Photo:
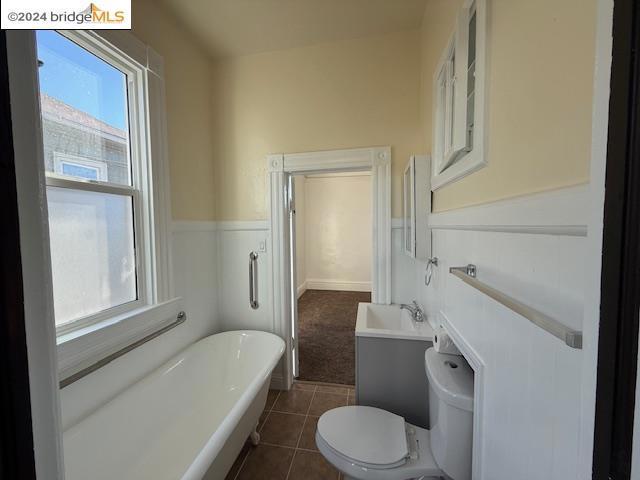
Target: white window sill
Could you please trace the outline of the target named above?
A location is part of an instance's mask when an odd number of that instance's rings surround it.
[[[183,299],[179,297],[168,301],[150,306],[142,307],[111,318],[62,335],[57,338],[58,371],[60,380],[67,378],[160,329],[174,322],[178,314],[183,308]]]

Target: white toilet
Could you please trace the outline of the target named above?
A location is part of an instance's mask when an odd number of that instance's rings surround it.
[[[473,371],[463,357],[438,353],[432,347],[425,352],[425,363],[429,386],[429,430],[406,423],[402,417],[381,409],[365,406],[340,407],[326,412],[319,418],[316,434],[316,443],[323,456],[349,479],[368,480],[448,479],[453,480],[470,480],[472,476],[473,386]]]

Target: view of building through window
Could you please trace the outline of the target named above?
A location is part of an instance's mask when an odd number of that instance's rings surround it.
[[[39,73],[45,154],[45,166],[47,172],[131,185],[129,159],[126,75],[112,66],[56,32],[50,31],[37,31],[39,65]],[[99,162],[106,170],[107,178],[93,178],[95,172],[89,175],[87,169],[64,169],[60,163],[56,164],[56,155],[62,153],[76,156],[75,167],[86,166],[82,161]]]
[[[37,31],[37,40],[45,167],[48,178],[48,203],[56,324],[61,325],[137,299],[133,198],[129,191],[122,194],[94,190],[93,185],[102,182],[130,187],[132,183],[128,126],[127,77],[123,72],[55,31]],[[56,184],[50,179],[60,179]]]

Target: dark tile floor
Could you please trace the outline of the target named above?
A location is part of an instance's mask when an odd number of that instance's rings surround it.
[[[260,444],[256,447],[247,442],[225,480],[341,480],[340,473],[324,459],[317,449],[315,442],[315,432],[318,419],[325,411],[338,406],[351,405],[355,404],[354,389],[350,386],[317,384],[308,382],[296,382],[289,392],[270,390],[265,408],[257,428],[261,436]]]

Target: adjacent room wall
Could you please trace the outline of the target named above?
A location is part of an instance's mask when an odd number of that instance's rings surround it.
[[[270,153],[286,153],[388,145],[392,146],[393,168],[393,216],[400,216],[400,182],[402,169],[410,155],[422,152],[424,142],[420,121],[419,92],[420,80],[419,31],[408,31],[393,34],[324,44],[314,46],[240,57],[215,63],[213,70],[213,109],[215,117],[212,131],[216,168],[219,220],[258,220],[267,218],[267,180],[265,156]]]
[[[589,182],[589,169],[595,35],[596,0],[490,0],[488,23],[489,83],[488,100],[490,117],[487,167],[434,193],[433,211],[443,211],[556,188]],[[422,115],[427,151],[431,150],[432,125],[431,116],[432,78],[435,66],[454,27],[454,19],[462,0],[428,0],[422,28]]]
[[[371,175],[367,174],[347,175],[329,175],[307,176],[305,183],[304,215],[308,220],[305,224],[305,234],[304,261],[306,277],[306,287],[310,289],[365,291],[371,291],[372,239]],[[296,202],[301,197],[296,194]]]
[[[165,73],[172,212],[174,220],[215,220],[216,192],[214,186],[214,172],[211,136],[212,126],[211,99],[211,60],[207,53],[183,25],[160,4],[151,0],[133,0],[133,34],[142,41],[148,44],[164,58]]]

